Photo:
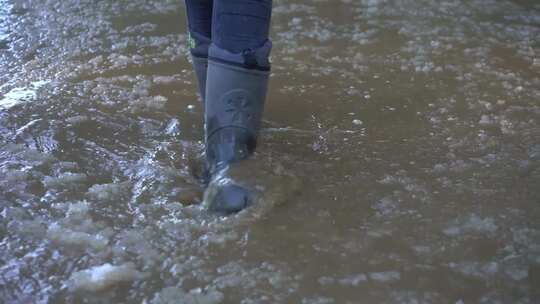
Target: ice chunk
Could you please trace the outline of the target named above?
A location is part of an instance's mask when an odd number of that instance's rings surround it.
[[[304,304],[329,304],[336,303],[334,299],[326,297],[318,296],[315,297],[303,298],[301,303]]]
[[[433,173],[442,173],[447,171],[448,169],[448,167],[444,164],[439,164],[441,163],[434,165],[433,169]]]
[[[65,246],[73,246],[85,248],[90,248],[98,250],[104,249],[108,243],[108,239],[102,235],[98,234],[94,235],[84,232],[76,231],[64,228],[57,224],[52,224],[47,231],[47,235],[50,240]]]
[[[451,269],[466,276],[480,278],[484,278],[495,275],[499,270],[499,265],[495,262],[482,263],[476,262],[452,262],[448,264]]]
[[[485,218],[483,219],[473,214],[471,217],[459,225],[454,225],[447,228],[443,230],[443,233],[449,236],[456,236],[460,235],[464,233],[472,233],[491,234],[495,232],[498,228],[495,223],[493,218]]]
[[[90,121],[90,119],[88,116],[82,115],[76,115],[66,119],[66,122],[73,125],[79,125],[86,122]]]
[[[37,81],[33,82],[27,87],[15,88],[5,94],[0,99],[0,108],[8,109],[18,104],[27,102],[35,100],[37,95],[37,91],[43,86],[49,83],[49,80],[45,80],[43,81]]]
[[[12,184],[25,182],[28,178],[28,173],[24,171],[12,170],[10,170],[6,172],[5,171],[1,173],[5,174],[4,180],[9,183],[14,183]]]
[[[224,298],[224,294],[216,290],[204,291],[199,290],[201,289],[196,289],[192,290],[188,293],[183,292],[181,289],[174,287],[167,287],[162,290],[151,300],[150,304],[215,304],[223,302]]]
[[[108,263],[102,265],[93,267],[91,268],[73,273],[68,284],[73,290],[97,291],[105,289],[115,285],[119,283],[133,280],[138,278],[142,275],[136,270],[132,264],[126,264],[118,266],[114,266]]]
[[[516,281],[521,281],[527,278],[528,278],[528,269],[520,268],[515,268],[509,267],[505,269],[505,273],[511,278]]]
[[[43,153],[37,150],[29,149],[22,145],[7,145],[6,150],[15,154],[20,154],[21,158],[28,162],[41,163],[43,164],[53,162],[56,158],[52,155],[47,153]]]
[[[377,211],[377,215],[382,216],[386,216],[390,215],[395,212],[397,208],[397,204],[395,200],[390,196],[387,196],[382,198],[376,203],[375,204],[373,208]]]
[[[89,206],[87,202],[85,201],[84,201],[72,204],[69,205],[66,215],[66,217],[71,219],[72,220],[84,220],[87,216],[87,214],[89,210]]]
[[[490,116],[488,115],[482,115],[480,121],[479,119],[479,124],[482,125],[490,125],[494,124],[494,123]]]
[[[154,76],[152,81],[153,81],[154,84],[159,85],[164,85],[179,84],[182,82],[177,78],[180,78],[176,76]]]
[[[327,276],[323,276],[318,279],[319,284],[323,286],[328,285],[334,284],[335,283],[335,279],[332,277]]]
[[[145,97],[131,101],[130,104],[131,112],[135,113],[136,112],[143,112],[147,111],[164,110],[165,106],[168,99],[164,96],[159,95],[155,96]]]
[[[371,280],[383,283],[395,282],[401,279],[401,276],[399,272],[395,271],[386,271],[384,272],[377,272],[369,273],[369,277]]]
[[[339,282],[341,285],[350,286],[358,286],[362,283],[366,282],[367,281],[367,277],[365,274],[359,273],[361,274],[355,274],[347,276],[339,280]]]
[[[126,185],[122,183],[110,183],[108,184],[97,184],[92,186],[88,191],[88,195],[99,201],[110,201],[118,199],[124,194],[126,189],[125,187]]]
[[[53,177],[49,176],[45,177],[43,182],[46,188],[75,188],[82,183],[86,181],[86,174],[66,172],[57,177]]]

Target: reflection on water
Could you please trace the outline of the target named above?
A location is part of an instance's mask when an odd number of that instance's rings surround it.
[[[184,9],[181,1],[0,1],[0,298],[9,303],[178,303],[291,303],[534,303],[540,296],[540,152],[540,26],[540,5],[535,1],[446,0],[442,1],[275,1],[273,20],[273,71],[258,152],[239,173],[260,192],[257,205],[235,216],[220,218],[206,212],[200,205],[203,187],[198,178],[201,165],[203,108],[196,95],[195,78],[187,58]]]

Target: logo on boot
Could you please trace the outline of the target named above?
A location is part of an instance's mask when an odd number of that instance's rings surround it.
[[[238,124],[244,126],[252,119],[251,110],[251,104],[248,92],[244,90],[240,89],[236,89],[229,92],[223,97],[223,102],[224,100],[226,106],[225,111],[229,120],[231,124]]]

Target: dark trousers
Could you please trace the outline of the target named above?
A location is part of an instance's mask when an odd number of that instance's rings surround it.
[[[208,45],[212,44],[228,52],[236,54],[246,52],[252,52],[257,49],[263,47],[268,40],[270,24],[272,4],[272,0],[185,0],[188,19],[188,24],[191,40],[191,51],[194,56],[201,57],[208,57]]]

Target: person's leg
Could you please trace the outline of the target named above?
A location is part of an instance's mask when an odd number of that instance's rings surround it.
[[[187,15],[189,36],[188,41],[190,49],[193,66],[197,79],[200,95],[204,103],[206,86],[208,50],[211,42],[212,28],[212,16],[213,0],[185,0]]]
[[[216,0],[214,5],[212,34],[213,56],[219,59],[243,64],[250,68],[254,68],[253,58],[247,58],[240,60],[246,55],[254,55],[254,52],[263,47],[267,53],[260,56],[256,59],[262,60],[259,67],[270,68],[267,61],[270,50],[268,46],[265,49],[265,44],[269,43],[269,34],[272,4],[272,0]]]
[[[226,174],[228,166],[246,158],[254,151],[264,105],[270,68],[269,57],[272,43],[268,40],[272,5],[272,0],[215,0],[213,10],[212,33],[212,43],[209,49],[205,115],[206,131],[206,155],[211,175],[214,180]],[[220,188],[209,207],[214,210],[225,213],[235,212],[244,208],[250,203],[249,192],[238,185],[221,183]]]

